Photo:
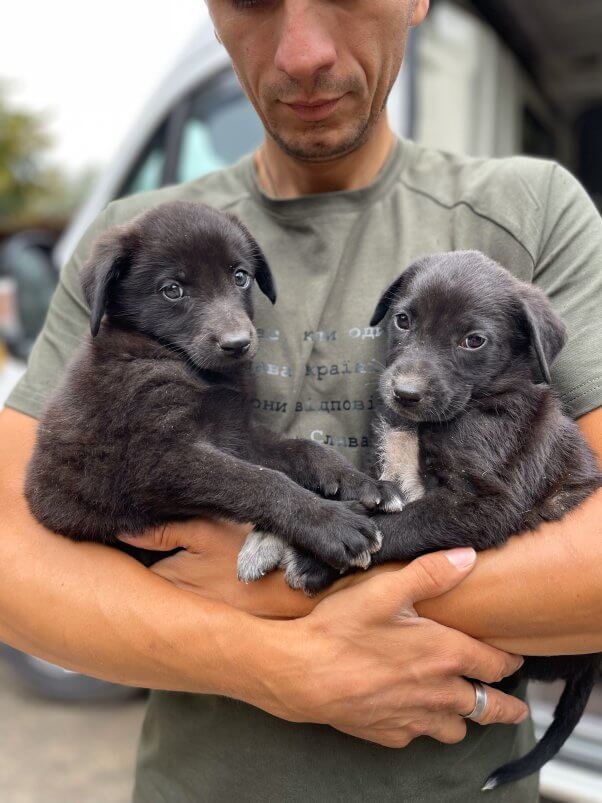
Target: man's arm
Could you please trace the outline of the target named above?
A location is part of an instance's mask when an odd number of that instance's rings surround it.
[[[575,654],[602,651],[602,489],[561,520],[543,525],[536,532],[517,535],[503,549],[489,551],[479,556],[476,568],[462,589],[421,605],[420,613],[503,648],[530,655]],[[577,420],[582,432],[602,465],[602,407]]]
[[[35,439],[36,421],[12,410],[0,412],[0,640],[63,666],[113,681],[154,688],[225,695],[243,700],[289,721],[325,723],[361,738],[400,748],[422,733],[446,742],[457,742],[466,734],[462,715],[474,706],[474,689],[462,676],[467,675],[490,683],[517,670],[520,660],[415,615],[413,603],[429,595],[445,592],[464,578],[474,564],[474,554],[451,553],[464,561],[460,567],[443,553],[431,556],[402,571],[384,576],[330,600],[302,620],[279,622],[259,619],[222,603],[202,598],[172,585],[115,549],[88,543],[76,543],[43,529],[29,514],[22,492],[24,472]],[[515,722],[527,714],[524,704],[491,688],[483,722]]]
[[[465,582],[447,594],[419,603],[417,609],[422,615],[514,653],[531,655],[572,654],[602,651],[602,490],[560,521],[544,524],[536,532],[517,535],[500,549],[492,549],[479,554],[476,567]],[[153,570],[175,583],[212,598],[222,600],[259,616],[272,617],[302,617],[309,613],[322,599],[342,589],[365,582],[367,578],[401,568],[399,564],[389,564],[341,579],[329,590],[311,599],[284,584],[282,573],[274,573],[256,583],[245,585],[235,580],[236,556],[246,534],[233,528],[228,532],[223,528],[217,533],[201,533],[195,521],[187,529],[165,530],[162,545],[150,533],[143,544],[148,547],[169,549],[179,544],[187,550],[157,563]],[[581,429],[602,463],[602,412],[601,408],[579,419]]]

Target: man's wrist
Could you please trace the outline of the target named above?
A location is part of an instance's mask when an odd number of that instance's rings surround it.
[[[306,706],[303,701],[307,675],[307,636],[306,629],[301,622],[262,619],[236,611],[232,626],[217,633],[215,637],[216,663],[220,670],[215,686],[215,693],[241,700],[286,720],[298,722],[307,721],[304,713]]]

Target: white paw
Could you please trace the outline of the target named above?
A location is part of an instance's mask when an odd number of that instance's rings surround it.
[[[285,543],[277,536],[259,531],[253,531],[247,538],[238,555],[237,568],[238,579],[243,582],[248,583],[258,580],[266,574],[277,569],[283,558],[285,550]]]
[[[405,505],[404,500],[400,497],[396,497],[389,500],[380,506],[379,511],[387,513],[396,513],[400,512],[404,509]]]

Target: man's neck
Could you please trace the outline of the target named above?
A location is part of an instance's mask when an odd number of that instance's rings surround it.
[[[268,135],[255,155],[255,168],[260,185],[267,195],[279,198],[292,198],[310,194],[359,189],[370,184],[380,171],[391,151],[394,137],[384,113],[366,142],[355,151],[331,161],[309,162],[300,160],[287,155]]]

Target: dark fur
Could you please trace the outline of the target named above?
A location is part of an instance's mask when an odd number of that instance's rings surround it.
[[[419,447],[418,473],[425,496],[409,502],[401,513],[374,516],[384,537],[382,549],[373,556],[373,563],[413,559],[427,551],[471,545],[479,551],[504,544],[511,535],[537,528],[542,522],[558,520],[602,485],[595,458],[574,421],[565,416],[550,386],[533,382],[534,371],[549,382],[549,367],[565,343],[565,329],[542,291],[518,280],[483,254],[469,251],[431,255],[411,265],[383,294],[371,323],[376,326],[390,310],[388,366],[379,381],[384,410],[378,427],[388,426],[417,436]],[[487,789],[534,773],[560,749],[580,718],[599,671],[601,655],[528,658],[516,678],[567,681],[551,727],[531,753],[495,772],[486,785]],[[313,592],[332,581],[334,573],[305,555],[305,586]],[[478,330],[489,340],[482,348],[471,352],[457,347],[464,336]],[[410,330],[401,330],[395,326],[395,316],[403,312],[410,315]]]
[[[380,543],[376,526],[351,499],[373,509],[395,495],[391,486],[373,481],[353,468],[335,451],[308,441],[281,438],[251,421],[253,382],[249,364],[258,346],[252,319],[251,289],[235,285],[235,270],[243,269],[273,303],[276,293],[270,270],[258,245],[238,220],[197,203],[173,202],[156,208],[100,236],[82,273],[82,286],[91,310],[91,334],[80,347],[42,417],[26,481],[26,496],[35,518],[52,530],[77,540],[91,540],[119,546],[118,534],[136,534],[166,522],[204,515],[255,524],[311,551],[331,566],[343,568],[353,559],[376,550]],[[179,282],[187,294],[180,301],[168,301],[161,290],[166,282]],[[225,345],[247,340],[246,348],[224,351]],[[344,504],[318,496],[313,492],[348,501]]]

